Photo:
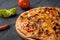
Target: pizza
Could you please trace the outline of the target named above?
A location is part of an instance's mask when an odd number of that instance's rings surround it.
[[[60,8],[56,7],[37,7],[39,8],[34,8],[22,13],[21,13],[16,22],[16,26],[15,24],[16,27],[16,30],[20,37],[21,37],[25,40],[60,40]]]

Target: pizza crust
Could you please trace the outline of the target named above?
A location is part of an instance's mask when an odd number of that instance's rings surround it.
[[[30,38],[29,38],[21,32],[18,28],[19,27],[18,22],[20,21],[18,21],[20,17],[20,15],[18,19],[17,19],[15,27],[16,27],[16,30],[20,37],[21,37],[25,40],[35,40]],[[22,15],[24,14],[23,12]]]

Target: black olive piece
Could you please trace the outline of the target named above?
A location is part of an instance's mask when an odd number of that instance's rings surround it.
[[[49,32],[47,29],[46,32]]]
[[[41,11],[38,12],[41,13]]]
[[[56,22],[56,26],[59,26],[58,22],[57,24]]]
[[[49,32],[48,29],[47,31],[46,29],[46,36]]]
[[[60,14],[60,12],[57,13]]]
[[[37,23],[40,23],[41,21],[41,19],[39,19],[38,18]]]
[[[60,16],[60,12],[58,12],[59,18]]]
[[[31,20],[31,17],[26,18],[29,20]]]
[[[19,16],[22,18],[23,18],[23,16]]]
[[[27,24],[26,27],[29,27],[29,24]]]
[[[58,28],[54,27],[53,26],[53,30],[56,30]]]
[[[54,30],[59,29],[60,31],[60,29],[57,25],[57,27],[53,27]]]
[[[45,20],[39,19],[35,22],[38,23],[40,23],[44,21]]]

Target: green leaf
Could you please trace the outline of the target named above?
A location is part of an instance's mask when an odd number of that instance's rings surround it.
[[[43,32],[42,29],[39,29],[39,32],[37,33],[41,34]]]
[[[16,8],[12,8],[9,10],[11,15],[17,14],[16,13]]]
[[[12,15],[16,14],[16,8],[11,8],[10,10],[4,9],[0,9],[0,16],[3,17],[10,17]]]

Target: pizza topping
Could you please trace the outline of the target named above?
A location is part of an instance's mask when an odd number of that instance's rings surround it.
[[[27,27],[27,32],[31,32],[37,29],[36,24],[29,24],[25,27]]]
[[[31,17],[26,18],[29,20],[31,20]]]
[[[56,32],[56,29],[60,29],[59,25],[60,27],[60,25],[56,23],[56,24],[53,28]]]
[[[45,21],[41,19],[39,19],[35,22],[40,23]]]
[[[23,16],[20,17],[24,18],[27,18],[27,15]]]
[[[39,13],[41,13],[45,11],[46,10],[42,9],[42,7],[38,7]]]
[[[25,31],[28,31],[26,33],[31,35],[30,33],[33,33],[33,34],[37,39],[40,39],[40,38],[43,39],[43,38],[51,37],[51,36],[55,38],[54,35],[58,35],[54,33],[60,33],[60,14],[59,11],[56,8],[52,8],[52,7],[40,7],[33,10],[30,10],[29,12],[28,11],[26,15],[21,16],[23,20],[22,20],[22,23],[21,24],[24,23],[24,24],[21,26],[26,25],[24,27],[25,28]],[[52,38],[50,40],[53,39]],[[36,30],[38,30],[36,31]],[[38,10],[38,11],[37,10]],[[24,22],[25,22],[25,23]],[[28,23],[27,23],[28,22]],[[34,33],[35,33],[35,34]],[[53,36],[52,35],[53,35]]]
[[[50,30],[45,30],[44,34],[50,36],[52,34],[48,31]]]
[[[33,30],[31,28],[31,31],[28,27],[27,32],[32,32]]]
[[[56,27],[53,27],[54,30],[56,30]]]
[[[58,15],[60,18],[60,13],[58,11]]]
[[[43,33],[43,29],[39,29],[38,35],[39,34]]]

